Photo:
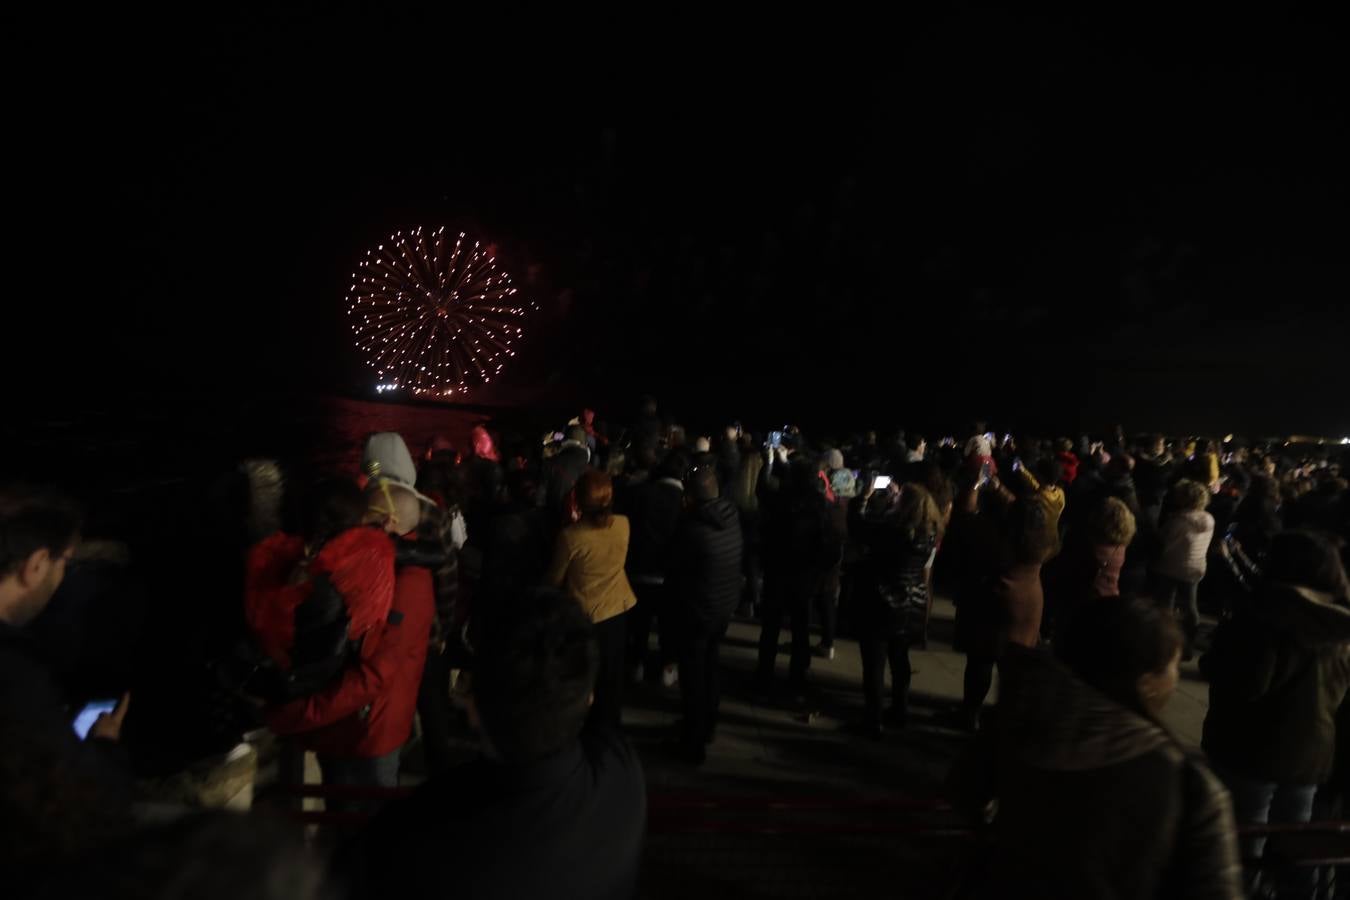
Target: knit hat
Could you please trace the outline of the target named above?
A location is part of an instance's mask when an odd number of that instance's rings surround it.
[[[394,432],[384,432],[371,435],[363,451],[362,470],[374,485],[384,482],[401,487],[417,499],[433,506],[438,505],[435,500],[418,491],[415,486],[417,474],[410,452],[401,436]]]
[[[831,470],[843,469],[844,464],[844,458],[842,452],[838,449],[829,449],[825,455],[825,460],[827,467]]]
[[[417,474],[413,460],[405,442],[400,434],[393,432],[382,432],[373,434],[367,439],[362,456],[362,470],[371,477],[380,476],[411,488],[415,485]]]

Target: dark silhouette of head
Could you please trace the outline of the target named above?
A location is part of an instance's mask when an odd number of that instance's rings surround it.
[[[592,623],[578,604],[564,594],[551,590],[535,590],[491,604],[482,616],[474,675],[473,697],[477,716],[491,749],[505,762],[519,764],[540,760],[568,748],[579,736],[588,713],[598,666],[598,653]]]
[[[1077,604],[1055,646],[1057,655],[1078,677],[1119,703],[1141,713],[1155,713],[1168,697],[1149,694],[1180,654],[1183,638],[1173,616],[1145,598],[1107,597]]]

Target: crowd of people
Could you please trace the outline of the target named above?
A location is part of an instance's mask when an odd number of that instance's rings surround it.
[[[1053,440],[993,433],[978,422],[958,439],[869,433],[812,440],[792,426],[753,435],[736,422],[703,435],[685,430],[645,399],[627,427],[606,427],[588,410],[541,440],[502,440],[480,424],[464,448],[437,438],[416,458],[397,433],[370,435],[357,470],[309,482],[252,459],[225,481],[210,585],[192,594],[203,607],[189,651],[156,662],[159,677],[127,676],[116,701],[74,733],[71,701],[92,698],[53,658],[41,624],[72,560],[99,561],[106,542],[82,541],[81,512],[58,492],[18,485],[0,491],[0,695],[2,814],[16,836],[3,851],[37,894],[150,879],[211,879],[162,860],[109,873],[173,819],[175,839],[245,847],[252,838],[218,816],[148,808],[136,785],[227,747],[262,726],[281,740],[281,778],[302,779],[304,751],[316,754],[330,810],[362,823],[324,872],[273,842],[255,858],[260,884],[295,897],[338,883],[356,897],[445,890],[445,871],[465,896],[633,897],[642,850],[646,798],[641,766],[623,736],[625,695],[640,681],[679,691],[683,718],[671,750],[695,767],[715,751],[721,696],[721,645],[734,618],[760,625],[753,697],[765,704],[809,702],[813,662],[834,660],[841,639],[856,639],[862,660],[860,732],[873,739],[910,728],[911,649],[927,643],[935,586],[955,600],[954,648],[965,655],[963,698],[944,724],[973,735],[947,786],[957,808],[989,827],[993,847],[978,896],[1099,897],[1313,895],[1312,869],[1272,882],[1240,867],[1265,851],[1259,836],[1238,844],[1236,826],[1340,816],[1350,775],[1350,590],[1343,565],[1350,532],[1350,492],[1334,449],[1126,434]],[[1185,663],[1196,657],[1211,690],[1202,749],[1182,747],[1159,718]],[[379,789],[397,787],[415,722],[429,780],[410,797],[386,804]],[[482,756],[464,763],[456,739],[471,729]],[[65,586],[97,600],[110,581]],[[784,625],[790,632],[784,681],[778,659]],[[998,704],[986,707],[997,672]]]

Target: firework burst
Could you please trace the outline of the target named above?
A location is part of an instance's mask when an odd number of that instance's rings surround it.
[[[500,373],[523,335],[523,319],[538,305],[519,299],[508,274],[497,267],[491,248],[469,240],[462,231],[452,242],[442,228],[426,232],[420,227],[392,234],[387,241],[368,251],[352,275],[348,310],[357,347],[382,381],[381,389],[401,389],[417,395],[460,398],[477,385],[487,384]]]

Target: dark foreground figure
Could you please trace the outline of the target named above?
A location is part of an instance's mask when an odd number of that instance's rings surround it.
[[[1058,660],[1036,651],[1012,647],[1003,659],[1000,703],[969,755],[953,772],[952,788],[960,804],[981,820],[995,801],[993,854],[973,896],[1077,900],[1175,897],[1232,900],[1243,896],[1234,814],[1228,793],[1202,760],[1183,749],[1155,718],[1175,689],[1183,639],[1173,620],[1145,601],[1113,597],[1083,605],[1061,640]]]
[[[579,606],[559,593],[541,591],[499,605],[483,627],[470,717],[476,719],[483,735],[484,757],[429,782],[408,799],[390,806],[372,822],[364,837],[337,857],[337,870],[356,898],[455,896],[469,898],[629,898],[634,895],[645,830],[646,804],[642,768],[626,741],[612,732],[583,733],[596,676],[597,654],[593,627]]]

